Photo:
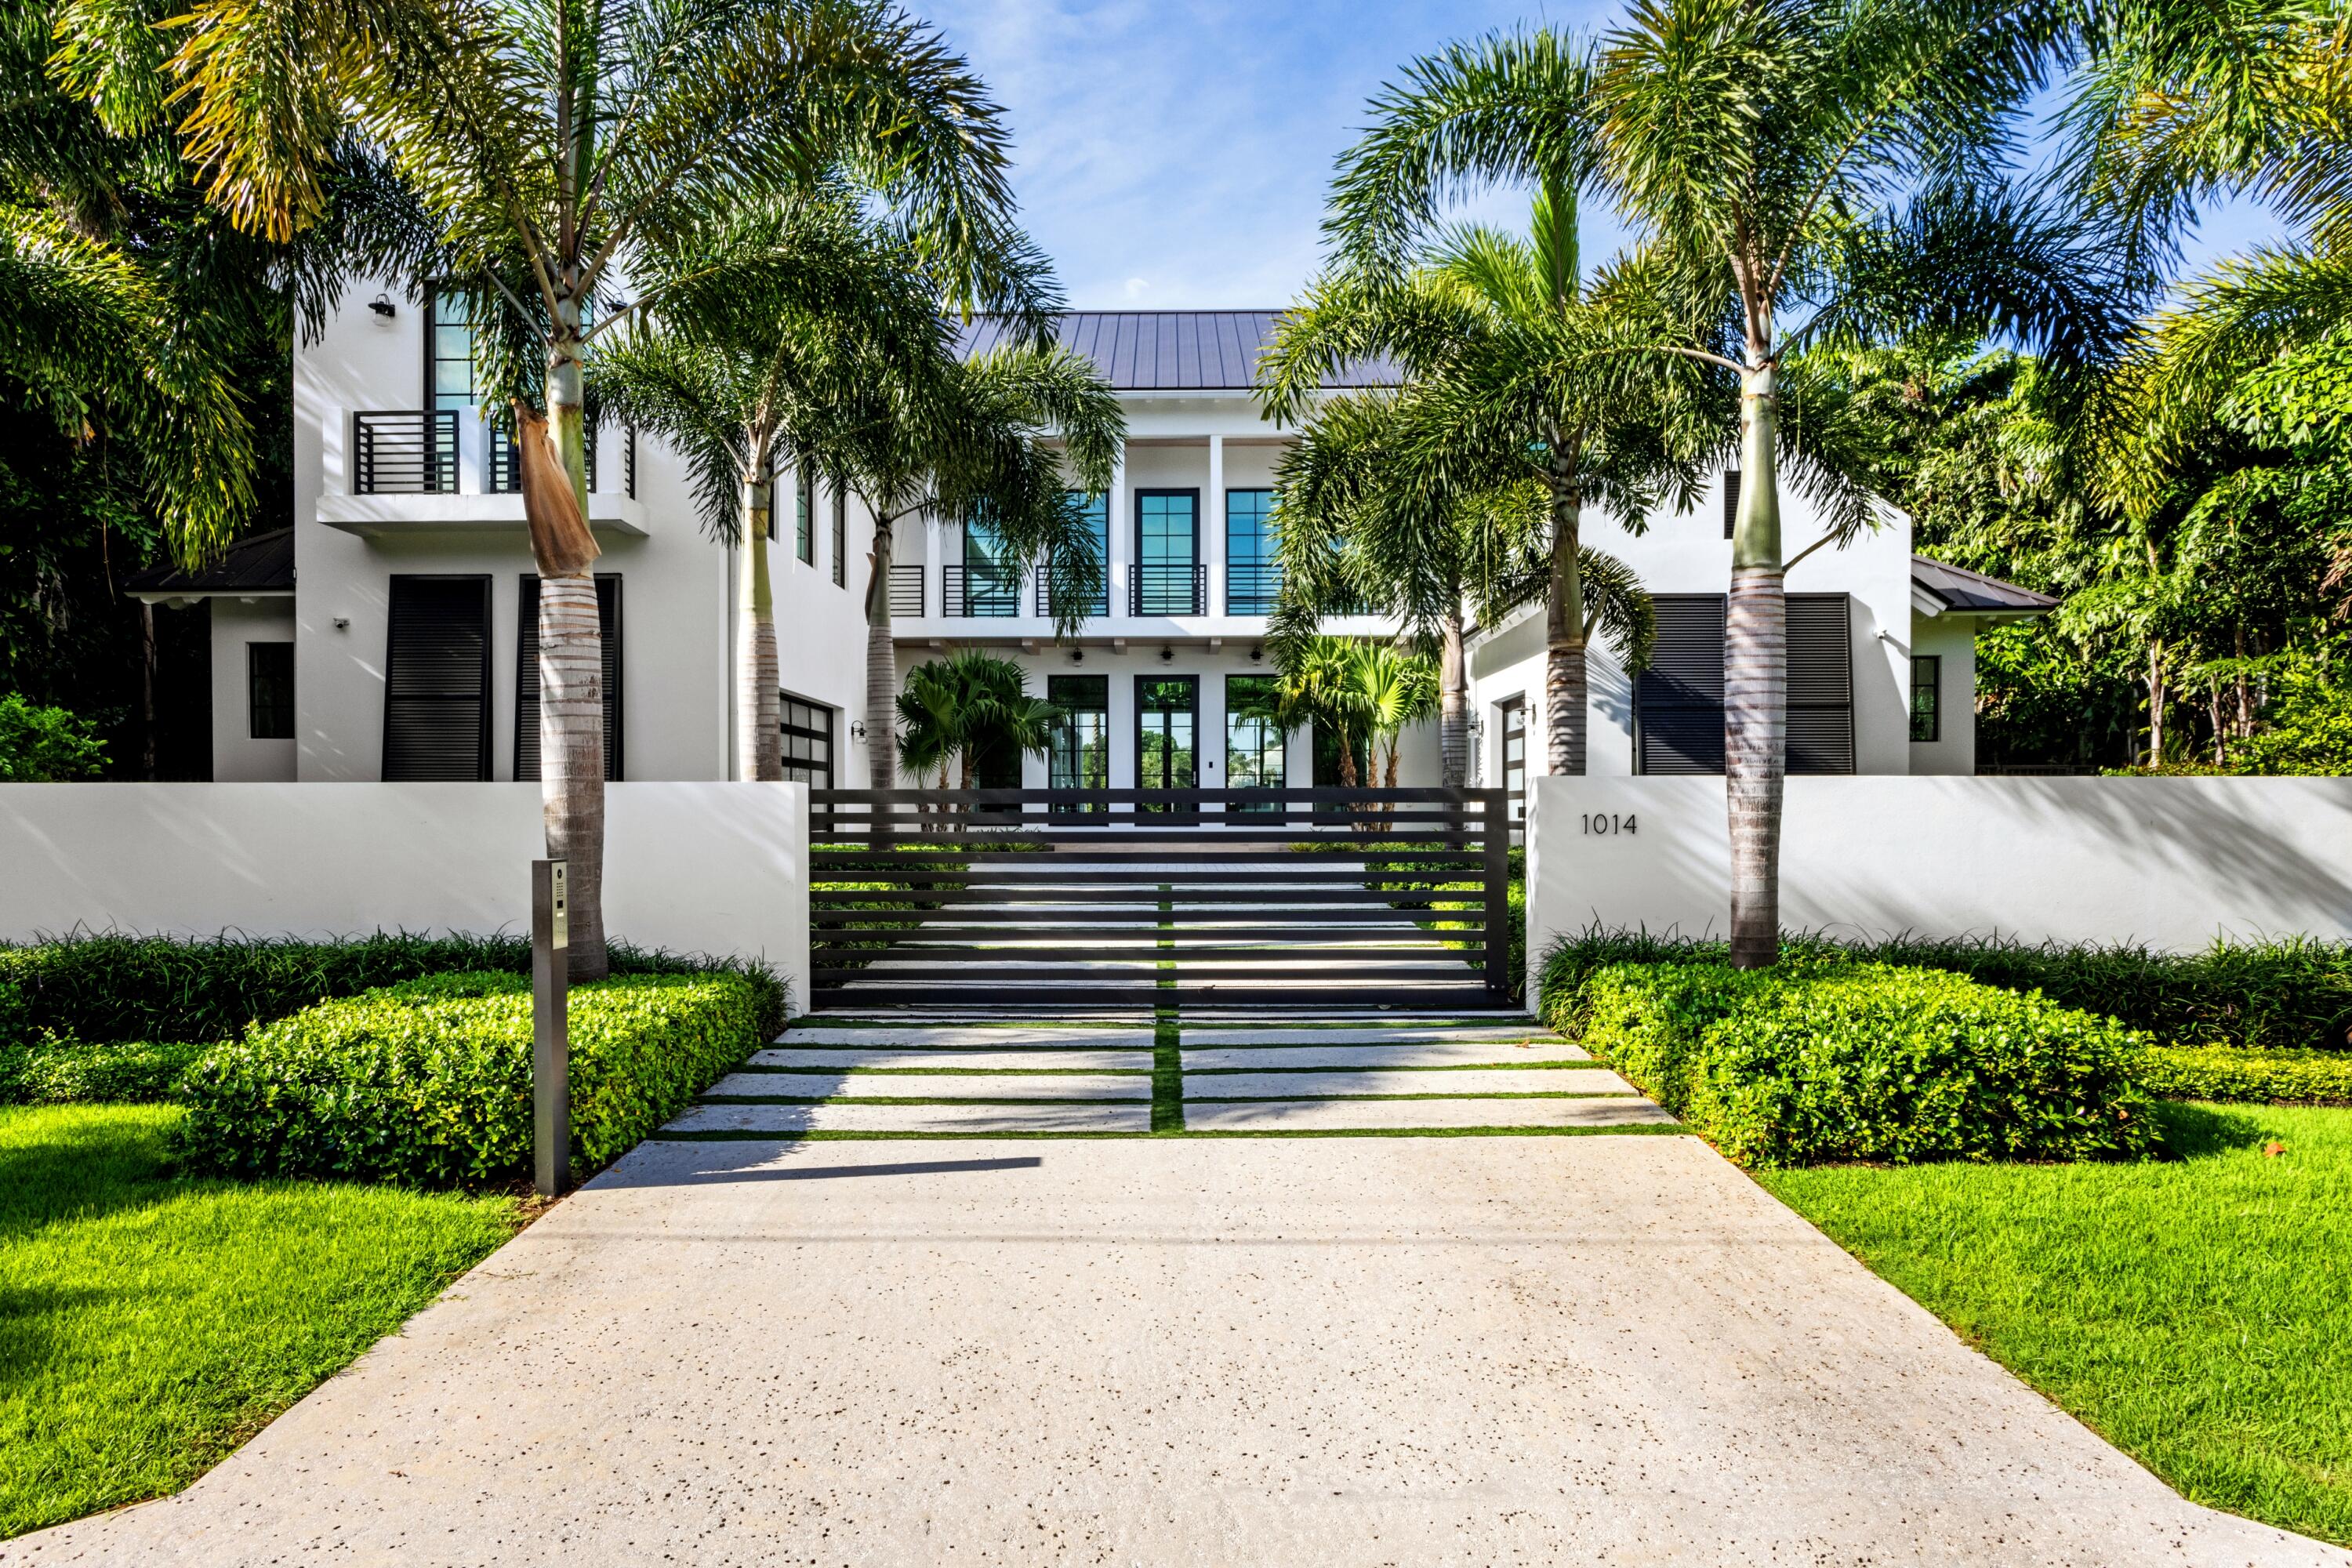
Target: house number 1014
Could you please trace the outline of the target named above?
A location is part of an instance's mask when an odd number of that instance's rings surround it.
[[[1632,814],[1621,815],[1599,813],[1582,815],[1582,832],[1586,835],[1635,835],[1637,831],[1637,816]]]

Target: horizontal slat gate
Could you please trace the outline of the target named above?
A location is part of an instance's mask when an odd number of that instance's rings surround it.
[[[1398,1005],[1463,1010],[1510,1006],[1516,977],[1507,974],[1507,795],[1501,790],[1307,788],[1227,790],[814,790],[812,935],[813,1004],[818,1010],[902,1006],[1074,1010],[1144,1005],[1265,1008]]]

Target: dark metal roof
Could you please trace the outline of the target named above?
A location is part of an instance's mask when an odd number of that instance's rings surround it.
[[[1948,613],[2027,616],[2043,614],[2056,607],[2058,600],[1990,576],[1914,554],[1912,558],[1913,584],[1942,602]]]
[[[291,592],[295,586],[294,530],[284,528],[239,540],[210,564],[190,571],[169,566],[152,567],[131,575],[125,584],[127,592],[144,597],[171,597]]]
[[[1255,367],[1282,311],[1245,310],[1065,311],[1056,320],[1061,342],[1091,359],[1113,390],[1247,390],[1255,384]],[[957,347],[966,358],[988,351],[1005,339],[1003,318],[980,317],[963,325]],[[1395,384],[1400,377],[1385,362],[1365,362],[1347,367],[1323,384],[1337,387]]]

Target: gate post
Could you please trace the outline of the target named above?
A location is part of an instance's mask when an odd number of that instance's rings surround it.
[[[1507,859],[1509,828],[1508,793],[1500,789],[1474,792],[1482,804],[1483,837],[1484,905],[1486,916],[1486,983],[1490,1000],[1499,1004],[1509,1000]]]

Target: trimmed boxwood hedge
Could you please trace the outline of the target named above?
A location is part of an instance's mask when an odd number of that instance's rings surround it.
[[[0,1047],[0,1103],[133,1103],[170,1100],[186,1068],[210,1047],[203,1043],[114,1042],[92,1044],[46,1036],[36,1044]]]
[[[2276,1103],[2352,1104],[2352,1052],[2319,1050],[2257,1051],[2226,1046],[2168,1047],[2159,1045],[2145,1049],[2134,1066],[2134,1077],[2148,1092],[2164,1099]]]
[[[1882,964],[1801,959],[1768,971],[1738,971],[1719,963],[1609,963],[1586,971],[1572,994],[1548,997],[1556,1016],[1596,1055],[1737,1161],[1761,1167],[1840,1161],[2053,1160],[2137,1156],[2152,1150],[2157,1131],[2147,1098],[2130,1079],[2143,1040],[2123,1026],[2032,995],[2014,995],[1954,974]]]
[[[435,1187],[500,1183],[527,1173],[531,1148],[531,1008],[526,978],[499,972],[437,975],[323,1003],[249,1030],[242,1041],[215,1047],[187,1071],[180,1090],[190,1114],[173,1131],[174,1156],[189,1172],[242,1176],[301,1175],[392,1181]],[[744,973],[692,975],[629,975],[572,989],[568,1010],[574,1169],[598,1170],[679,1111],[703,1089],[771,1038],[762,988]]]

